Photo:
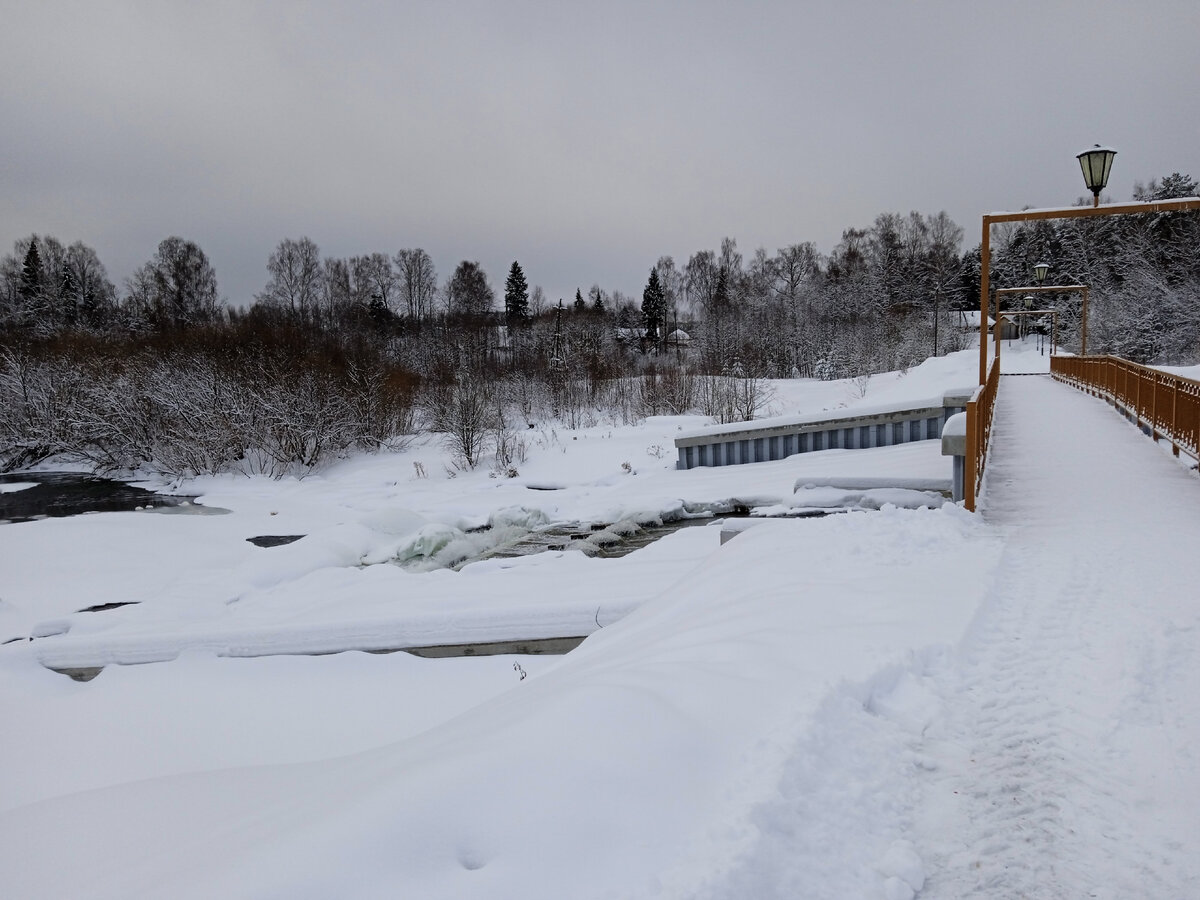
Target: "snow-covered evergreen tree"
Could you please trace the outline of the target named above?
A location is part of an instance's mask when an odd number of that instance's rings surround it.
[[[648,281],[643,293],[642,312],[646,339],[656,342],[661,340],[663,336],[661,332],[664,324],[667,310],[666,300],[656,269],[651,269]]]
[[[25,256],[21,272],[21,286],[20,291],[23,297],[30,298],[35,296],[42,290],[44,279],[44,273],[38,249],[38,240],[35,234],[30,241]]]
[[[57,316],[60,325],[68,328],[74,326],[78,318],[81,301],[79,290],[70,265],[65,261],[61,273],[58,293],[59,305]]]
[[[527,281],[519,262],[513,261],[505,286],[505,312],[506,322],[510,325],[518,325],[527,322],[529,314],[528,309],[529,294]]]

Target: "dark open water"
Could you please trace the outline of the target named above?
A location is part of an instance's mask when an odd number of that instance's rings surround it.
[[[0,485],[33,482],[35,487],[0,493],[0,523],[25,522],[48,517],[65,517],[90,512],[132,511],[138,508],[178,506],[193,499],[188,497],[162,495],[121,482],[83,473],[37,473],[0,474]]]

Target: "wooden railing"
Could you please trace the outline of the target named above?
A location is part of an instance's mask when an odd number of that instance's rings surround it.
[[[999,359],[994,359],[985,384],[979,388],[966,407],[966,450],[964,466],[963,492],[965,509],[975,511],[982,481],[991,431],[1000,372]]]
[[[1115,356],[1068,357],[1056,356],[1051,358],[1051,373],[1055,378],[1107,400],[1125,412],[1139,428],[1147,430],[1154,439],[1165,438],[1170,440],[1175,456],[1182,450],[1200,461],[1200,381],[1184,378],[1136,364]]]

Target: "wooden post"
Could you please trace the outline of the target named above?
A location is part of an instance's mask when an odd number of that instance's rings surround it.
[[[994,330],[994,341],[995,345],[994,364],[998,366],[1000,362],[1001,354],[1001,345],[1002,325],[1003,317],[1000,312],[999,307],[999,301],[997,301],[997,315],[995,319]]]
[[[990,302],[989,295],[990,241],[990,218],[985,215],[982,220],[980,312],[979,335],[980,350],[979,355],[979,385],[985,385],[987,377],[987,330],[986,322],[989,315]]]
[[[1151,434],[1152,440],[1158,441],[1158,423],[1157,390],[1159,379],[1158,375],[1152,375],[1152,387],[1150,405],[1150,412],[1149,419],[1151,427]]]
[[[1134,399],[1135,425],[1140,428],[1141,420],[1141,414],[1142,410],[1140,400],[1142,379],[1139,372],[1135,382],[1136,387]]]
[[[1181,434],[1181,428],[1177,417],[1179,389],[1180,383],[1177,378],[1173,383],[1173,389],[1171,419],[1170,432],[1172,436],[1172,447],[1173,455],[1179,457],[1179,446],[1177,437]]]

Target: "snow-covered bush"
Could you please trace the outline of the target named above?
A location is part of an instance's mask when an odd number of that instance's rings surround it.
[[[10,469],[54,456],[87,464],[100,471],[144,469],[174,476],[233,471],[274,475],[301,474],[354,448],[371,449],[401,441],[411,430],[411,392],[404,377],[377,358],[322,354],[311,348],[256,340],[255,334],[228,332],[179,336],[154,342],[134,340],[122,342],[77,341],[60,346],[0,347],[0,468]]]

